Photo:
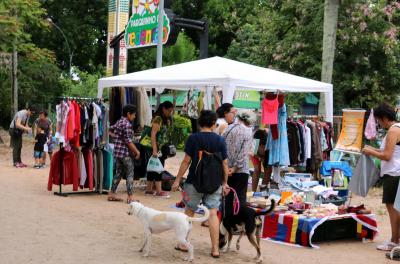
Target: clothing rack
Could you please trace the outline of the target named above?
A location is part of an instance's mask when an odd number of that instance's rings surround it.
[[[59,145],[60,159],[59,190],[58,192],[54,192],[54,195],[62,197],[66,197],[69,195],[77,195],[77,194],[81,195],[102,194],[108,194],[108,192],[107,191],[103,191],[102,188],[99,188],[99,191],[96,187],[94,191],[85,191],[67,192],[63,192],[62,189],[63,180],[64,172],[63,164],[64,152],[64,143],[60,141]],[[85,101],[96,102],[100,102],[103,100],[99,98],[74,97],[64,96],[58,97],[59,100],[72,100]],[[63,116],[63,112],[61,112],[61,116]],[[61,111],[63,111],[63,109],[61,106]]]
[[[313,115],[292,115],[288,117],[288,120],[297,120],[302,119],[314,121],[324,121],[324,117],[323,116]]]

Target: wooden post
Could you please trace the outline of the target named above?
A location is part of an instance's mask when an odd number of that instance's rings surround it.
[[[14,44],[12,56],[12,89],[13,93],[12,98],[12,113],[11,117],[13,117],[18,110],[18,81],[17,76],[18,58],[18,54],[17,49],[15,44]]]

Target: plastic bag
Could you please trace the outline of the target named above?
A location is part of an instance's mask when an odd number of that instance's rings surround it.
[[[147,165],[147,172],[155,172],[159,174],[161,174],[164,170],[164,168],[159,158],[151,157],[150,158]]]
[[[379,169],[375,165],[373,161],[370,156],[362,155],[358,161],[349,185],[349,190],[359,196],[366,197],[368,192],[371,187],[373,187],[379,178]]]
[[[332,187],[343,187],[344,185],[344,176],[342,171],[337,169],[333,169],[332,172],[332,184],[331,182]]]
[[[48,143],[44,144],[44,150],[43,151],[47,153],[48,151],[48,144],[46,144]]]

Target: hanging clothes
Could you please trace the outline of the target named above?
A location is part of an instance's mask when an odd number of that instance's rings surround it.
[[[61,103],[56,106],[56,132],[55,137],[61,142],[65,142],[66,132],[66,128],[69,111],[69,107],[68,103],[63,100]]]
[[[322,128],[320,124],[311,121],[307,121],[307,125],[310,129],[311,133],[311,157],[307,162],[307,166],[306,170],[308,173],[312,173],[314,175],[314,179],[318,179],[320,178],[319,171],[320,166],[323,159],[323,154],[321,144],[321,132]]]
[[[68,101],[68,106],[70,110],[68,113],[67,123],[66,128],[66,141],[69,142],[74,138],[75,134],[75,109],[72,103],[73,102]]]
[[[299,157],[300,146],[299,139],[297,133],[298,129],[295,123],[293,122],[287,122],[287,134],[289,151],[290,165],[294,166],[298,164],[299,162],[298,155]]]
[[[93,190],[94,186],[94,170],[93,165],[94,167],[93,151],[89,149],[84,149],[83,148],[82,153],[84,157],[84,162],[85,162],[87,178],[84,184],[85,189],[86,188],[89,188],[89,190]]]
[[[219,91],[218,93],[214,87],[213,95],[214,97],[214,106],[213,110],[215,111],[217,109],[221,106],[221,96],[219,95]]]
[[[80,162],[79,161],[80,171],[80,184],[79,184],[82,189],[83,189],[84,186],[87,179],[87,172],[84,157],[82,152],[79,152],[79,156]]]
[[[108,144],[109,142],[109,108],[107,105],[103,104],[101,106],[103,119],[102,126],[102,136],[101,143],[104,144]]]
[[[197,108],[198,116],[200,116],[200,112],[204,109],[207,104],[205,101],[207,100],[207,99],[204,92],[202,90],[199,94],[197,102]]]
[[[264,98],[261,104],[262,108],[262,123],[265,124],[273,125],[274,124],[278,124],[278,111],[279,105],[278,96],[276,95],[274,99],[272,99]]]
[[[121,99],[121,89],[118,87],[113,87],[112,89],[111,87],[110,106],[110,120],[109,118],[110,125],[112,125],[119,120],[122,115],[122,107],[123,103]]]
[[[279,109],[278,113],[279,119],[278,127],[279,131],[279,138],[275,140],[272,137],[272,133],[268,133],[267,148],[269,151],[269,159],[268,164],[275,166],[288,166],[290,163],[289,153],[288,138],[286,122],[287,117],[286,106],[284,103],[283,106]]]
[[[198,119],[199,115],[199,114],[198,107],[199,109],[198,103],[199,99],[198,94],[198,92],[191,90],[188,93],[187,112],[187,114],[189,118]]]
[[[62,185],[73,185],[73,191],[78,191],[79,178],[78,163],[78,159],[75,152],[63,151],[63,176]],[[60,155],[60,151],[56,151],[53,155],[51,162],[47,189],[52,192],[52,185],[60,185],[60,159],[61,159]]]
[[[305,136],[305,161],[308,161],[306,160],[311,159],[312,151],[312,146],[311,133],[311,129],[306,125],[302,125],[304,126]]]
[[[104,166],[103,167],[103,189],[106,190],[110,190],[111,186],[112,186],[113,174],[113,150],[108,148],[104,148],[103,153],[103,162]]]
[[[148,126],[151,125],[152,117],[152,112],[149,100],[149,98],[145,89],[142,86],[141,91],[142,96],[141,96],[144,107],[141,109],[145,112],[143,114],[144,120],[144,125]]]

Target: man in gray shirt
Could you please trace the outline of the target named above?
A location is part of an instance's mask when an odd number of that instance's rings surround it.
[[[31,129],[28,125],[29,117],[35,112],[35,108],[29,105],[26,109],[18,111],[15,115],[10,125],[9,132],[11,138],[10,145],[13,149],[13,163],[14,167],[18,168],[27,167],[21,160],[22,138],[23,132],[31,133]]]

